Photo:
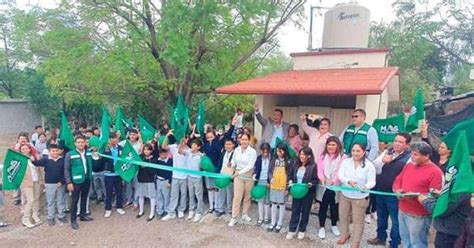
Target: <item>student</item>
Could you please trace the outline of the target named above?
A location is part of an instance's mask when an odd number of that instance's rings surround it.
[[[241,135],[240,142],[240,146],[235,149],[232,161],[232,165],[235,169],[233,176],[234,182],[234,186],[232,210],[232,217],[227,226],[232,227],[238,222],[238,218],[241,212],[241,205],[243,205],[242,214],[241,219],[245,222],[250,222],[249,212],[251,204],[251,199],[250,192],[254,184],[253,180],[245,179],[252,176],[257,154],[255,150],[250,145],[250,135],[244,133]]]
[[[136,194],[138,198],[139,204],[139,214],[135,217],[140,218],[144,215],[144,211],[145,197],[150,200],[150,212],[146,222],[148,222],[154,219],[155,215],[155,210],[156,198],[155,198],[157,194],[155,184],[155,180],[157,169],[148,167],[140,166],[137,176],[137,189]],[[142,161],[155,164],[157,163],[157,158],[153,156],[153,146],[150,144],[145,144],[141,155]]]
[[[117,213],[121,215],[125,215],[125,211],[123,209],[123,183],[121,177],[115,171],[115,167],[116,159],[102,158],[102,164],[104,171],[105,193],[105,212],[104,217],[109,218],[112,213],[112,206],[113,196],[115,196],[115,205]],[[104,154],[116,158],[120,157],[123,147],[118,145],[118,135],[115,133],[111,133],[109,139],[109,143],[107,147],[104,152]]]
[[[161,218],[165,216],[167,211],[169,207],[170,197],[170,191],[172,180],[172,172],[167,170],[157,169],[156,182],[157,193],[156,200],[156,211],[159,217]],[[169,157],[168,150],[164,149],[159,149],[159,157],[156,163],[160,165],[163,165],[171,167],[173,166],[173,159]]]
[[[271,212],[271,224],[266,230],[271,231],[278,233],[280,232],[283,224],[283,219],[285,211],[285,207],[286,197],[288,193],[287,188],[289,166],[290,162],[288,156],[288,151],[285,143],[280,143],[276,148],[276,157],[271,161],[270,165],[269,174],[268,178],[270,179],[270,190],[269,199],[272,205]],[[277,211],[278,213],[278,223],[277,220]]]
[[[255,168],[253,178],[257,181],[257,185],[261,185],[267,187],[269,186],[270,179],[269,175],[271,164],[270,166],[271,160],[271,148],[269,143],[262,143],[260,146],[260,151],[261,155],[258,156],[255,163]],[[270,224],[270,208],[269,193],[264,198],[257,200],[258,204],[258,214],[259,216],[257,221],[257,225],[267,224],[266,225]]]
[[[293,239],[298,230],[298,234],[297,238],[300,240],[304,239],[313,200],[315,197],[315,187],[318,182],[316,167],[314,162],[313,153],[310,148],[304,148],[298,153],[298,158],[290,167],[288,175],[288,182],[290,186],[294,183],[305,183],[309,188],[309,192],[302,199],[292,199],[291,216],[289,226],[289,231],[285,239]]]
[[[221,174],[225,174],[229,176],[232,176],[234,172],[234,168],[232,166],[231,162],[233,157],[235,144],[232,138],[227,138],[224,143],[224,147],[225,151],[223,152],[219,163],[218,170]],[[232,209],[233,187],[231,182],[227,187],[220,189],[219,188],[217,204],[215,214],[218,218],[219,217],[227,213],[231,213]]]
[[[47,149],[47,138],[45,133],[41,133],[37,136],[38,138],[34,145],[36,150],[37,150],[39,154],[43,154],[45,152],[43,151]]]
[[[236,121],[236,119],[234,118],[229,129],[222,138],[216,135],[214,130],[210,129],[206,132],[206,138],[203,145],[203,150],[206,156],[208,156],[211,160],[216,169],[217,170],[213,172],[219,173],[218,167],[219,161],[224,144],[225,139],[229,138],[232,135]],[[205,177],[206,186],[208,193],[209,209],[209,213],[211,213],[215,210],[217,203],[218,190],[215,184],[215,178]]]
[[[102,162],[98,163],[95,164],[92,169],[92,173],[93,179],[92,186],[94,186],[90,189],[92,190],[91,195],[94,195],[96,200],[96,204],[98,204],[103,201],[104,201],[106,192],[105,179],[105,162],[104,164],[105,158]],[[111,135],[114,136],[114,134]]]
[[[57,144],[51,144],[49,147],[49,158],[43,158],[39,160],[33,162],[34,165],[44,167],[45,175],[45,186],[47,202],[48,220],[48,226],[55,226],[55,218],[57,213],[58,220],[61,224],[65,224],[67,222],[66,215],[63,211],[65,208],[65,191],[66,193],[64,174],[64,159],[60,155],[60,150]]]
[[[200,221],[203,213],[203,185],[202,176],[194,175],[189,173],[188,180],[189,206],[189,213],[187,219],[196,222]],[[200,139],[193,139],[191,142],[191,149],[186,150],[186,154],[187,158],[186,161],[188,169],[193,170],[200,171],[200,162],[203,155],[200,151],[202,143]]]
[[[135,211],[138,207],[138,199],[135,194],[137,182],[136,177],[130,182],[125,182],[124,193],[125,202],[126,202],[124,207],[126,208],[132,206],[132,204]],[[137,154],[141,154],[142,152],[143,147],[143,143],[139,134],[138,130],[134,129],[129,130],[129,134],[128,138],[131,144],[137,153]],[[124,141],[120,142],[119,145],[123,147],[125,143],[125,139]]]
[[[364,214],[366,209],[369,204],[369,193],[353,191],[346,191],[342,190],[339,205],[339,213],[342,232],[341,238],[336,242],[339,244],[345,244],[351,237],[349,231],[350,216],[352,212],[352,218],[354,229],[353,241],[351,247],[359,247],[362,235],[364,231]],[[366,158],[367,154],[365,146],[359,143],[355,143],[352,148],[351,157],[344,160],[338,173],[338,177],[344,187],[356,187],[362,190],[368,190],[374,187],[376,182],[376,173],[374,165]]]
[[[39,216],[39,200],[41,192],[39,181],[39,173],[37,169],[32,162],[37,159],[33,156],[29,144],[22,144],[19,148],[21,153],[26,156],[29,157],[26,171],[24,179],[21,185],[21,192],[25,195],[26,201],[23,211],[22,223],[25,227],[29,228],[33,228],[41,223]],[[31,218],[34,222],[34,225],[31,221]]]
[[[184,211],[186,210],[187,198],[187,174],[182,173],[174,171],[173,170],[172,175],[171,190],[169,207],[166,216],[161,219],[165,221],[170,220],[176,218],[176,209],[178,212],[178,218],[184,218]],[[163,149],[169,150],[172,155],[173,159],[173,167],[178,168],[187,168],[187,163],[186,150],[188,149],[187,144],[188,139],[184,138],[180,141],[179,145],[177,144],[168,145],[167,143],[172,135],[171,129],[168,133],[162,146]]]
[[[336,185],[340,184],[338,177],[338,173],[342,162],[346,157],[343,153],[342,145],[337,136],[332,136],[327,139],[325,149],[317,161],[318,177],[323,186],[330,185]],[[319,212],[319,222],[320,228],[318,234],[320,239],[326,239],[325,226],[328,208],[330,210],[331,222],[331,230],[335,236],[339,236],[340,232],[337,226],[338,214],[338,205],[339,193],[318,185],[316,195],[316,199],[321,202]]]
[[[37,125],[36,127],[35,125],[35,131],[32,135],[31,140],[32,144],[35,145],[39,138],[39,134],[44,133],[44,130],[42,126],[41,125]]]
[[[79,229],[79,225],[77,223],[77,214],[76,216],[79,199],[80,201],[80,221],[91,221],[94,219],[86,215],[86,207],[92,174],[93,161],[99,160],[98,156],[92,157],[92,153],[86,151],[86,139],[82,136],[75,136],[75,149],[68,152],[65,157],[65,170],[64,168],[65,179],[68,191],[72,193],[71,212],[71,228],[75,230]]]

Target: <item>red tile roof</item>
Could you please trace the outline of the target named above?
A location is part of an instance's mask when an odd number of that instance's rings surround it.
[[[267,95],[373,95],[382,93],[394,75],[398,75],[399,71],[398,67],[382,67],[380,68],[361,68],[339,69],[301,70],[296,70],[273,73],[265,76],[248,80],[217,88],[216,91],[219,94],[244,94]]]
[[[291,58],[292,57],[309,56],[314,56],[335,55],[344,55],[348,54],[367,53],[387,53],[391,50],[388,48],[361,48],[357,49],[342,49],[324,50],[318,51],[302,52],[290,53]]]

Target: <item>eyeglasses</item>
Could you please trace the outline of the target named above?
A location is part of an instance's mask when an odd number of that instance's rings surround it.
[[[358,118],[360,116],[358,115],[353,115],[350,117],[354,118]]]

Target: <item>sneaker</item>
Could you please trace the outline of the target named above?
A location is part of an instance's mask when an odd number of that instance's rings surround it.
[[[373,238],[375,239],[369,239],[368,238],[367,243],[374,246],[384,246],[386,245],[386,241],[379,240],[378,238]]]
[[[365,217],[365,222],[368,224],[372,223],[371,222],[371,215],[369,214],[368,213]]]
[[[173,219],[177,218],[175,217],[177,216],[173,215],[168,214],[161,219],[161,220],[166,221]]]
[[[23,220],[22,223],[25,227],[30,228],[34,228],[35,226],[36,225],[32,224],[30,220]]]
[[[178,211],[178,218],[180,219],[184,218],[184,212]]]
[[[37,215],[33,215],[32,218],[35,223],[35,224],[39,224],[41,221],[41,220]]]
[[[252,220],[251,217],[250,217],[247,215],[242,215],[242,220],[245,222],[250,222]]]
[[[325,239],[326,237],[326,235],[325,228],[320,228],[318,233],[318,237],[321,239]]]
[[[231,219],[229,222],[228,226],[231,227],[236,226],[234,225],[238,222],[237,219],[233,218],[232,218]]]
[[[195,222],[199,222],[201,220],[202,216],[202,215],[198,213],[196,214],[195,215],[192,221]]]
[[[305,233],[303,232],[298,232],[298,237],[297,235],[298,240],[300,240],[304,239],[305,235]]]
[[[212,213],[211,214],[216,210],[214,208],[210,208],[208,211],[208,213]]]
[[[123,215],[125,215],[125,211],[122,209],[120,208],[116,210],[118,214]]]
[[[331,226],[331,230],[334,235],[336,236],[340,236],[340,232],[337,226]]]
[[[47,221],[49,226],[54,226],[55,224],[55,220],[53,219],[48,219]]]
[[[258,219],[257,222],[257,226],[261,226],[263,223],[263,219]]]
[[[58,218],[59,223],[62,225],[62,224],[66,224],[68,222],[66,218],[67,217],[61,217],[63,218]]]
[[[287,236],[286,234],[286,239],[289,240],[293,239],[295,235],[295,232],[288,232]]]
[[[106,210],[104,216],[105,218],[109,218],[111,216],[112,212],[111,210]]]
[[[193,218],[195,214],[195,212],[193,211],[189,211],[187,219],[188,220],[194,219]]]

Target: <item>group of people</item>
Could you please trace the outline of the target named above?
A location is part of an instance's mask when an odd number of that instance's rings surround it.
[[[24,196],[23,225],[31,228],[40,224],[39,201],[43,186],[46,193],[48,224],[67,223],[66,212],[70,213],[70,222],[72,229],[79,229],[77,218],[81,221],[90,221],[89,200],[104,201],[104,218],[110,218],[113,210],[123,216],[127,207],[132,206],[138,210],[136,218],[145,216],[145,200],[149,201],[150,209],[146,221],[157,219],[168,221],[177,218],[198,222],[207,213],[217,216],[230,215],[229,228],[241,223],[250,223],[251,195],[252,188],[258,185],[268,188],[266,195],[257,200],[258,216],[256,224],[276,233],[282,230],[287,201],[291,199],[291,215],[286,239],[304,239],[313,203],[319,203],[319,238],[326,239],[326,218],[331,220],[331,232],[340,239],[336,242],[341,245],[351,241],[352,247],[360,247],[368,214],[375,210],[377,215],[377,236],[367,241],[370,245],[386,245],[387,241],[391,247],[427,247],[429,229],[432,222],[431,214],[436,200],[426,195],[441,190],[450,150],[443,143],[437,151],[427,141],[428,123],[423,123],[421,130],[423,141],[413,142],[410,133],[398,133],[390,147],[379,153],[379,144],[376,130],[365,122],[366,114],[363,109],[356,109],[352,114],[352,122],[338,137],[330,132],[331,120],[327,118],[309,120],[307,115],[301,115],[300,125],[284,123],[282,110],[276,108],[271,118],[264,118],[255,105],[255,117],[263,128],[262,138],[258,142],[249,128],[243,128],[238,115],[234,117],[225,133],[220,135],[209,125],[201,135],[192,127],[192,133],[177,141],[171,129],[165,124],[154,139],[144,143],[138,130],[131,128],[125,134],[111,132],[108,143],[103,152],[107,157],[100,156],[95,148],[88,147],[88,138],[100,135],[100,129],[82,126],[75,134],[75,149],[68,151],[58,139],[55,131],[49,140],[38,126],[30,142],[27,133],[20,133],[15,149],[30,158],[26,175],[18,195]],[[458,198],[458,202],[444,215],[433,220],[436,231],[435,247],[453,247],[469,216],[472,220],[471,194],[466,194]],[[177,168],[173,171],[140,166],[137,174],[131,182],[125,182],[115,170],[115,166],[124,149],[127,141],[145,162]],[[224,188],[217,188],[215,178],[204,177],[198,173],[184,173],[181,169],[200,171],[204,155],[211,160],[216,172],[232,177],[232,182]],[[288,192],[297,184],[308,186],[308,193],[302,197],[290,199]],[[368,194],[371,189],[394,194]],[[208,200],[209,211],[204,210],[204,195]],[[299,127],[303,129],[306,139],[300,136]],[[388,217],[392,221],[388,236]],[[333,186],[340,186],[343,190],[335,190]],[[291,156],[292,149],[297,156]],[[352,219],[352,233],[349,227]]]

